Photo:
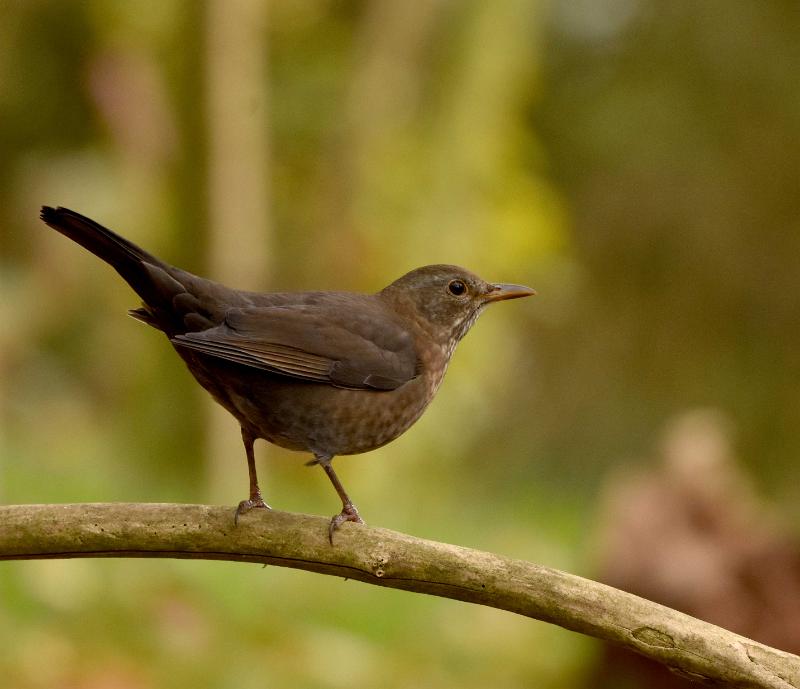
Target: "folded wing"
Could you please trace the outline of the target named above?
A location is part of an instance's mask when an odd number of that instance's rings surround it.
[[[246,366],[303,380],[330,384],[339,387],[384,390],[393,390],[414,378],[418,372],[417,356],[412,336],[401,325],[370,309],[346,310],[335,304],[302,304],[229,309],[222,325],[197,332],[190,332],[171,338],[175,345]]]

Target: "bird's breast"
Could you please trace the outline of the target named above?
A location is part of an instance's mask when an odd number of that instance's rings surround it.
[[[247,428],[255,435],[286,448],[332,455],[363,453],[377,448],[400,436],[420,417],[436,393],[446,370],[448,357],[439,345],[428,348],[420,354],[419,375],[394,390],[348,389],[320,383],[311,383],[202,356],[187,356],[181,352],[198,381]]]

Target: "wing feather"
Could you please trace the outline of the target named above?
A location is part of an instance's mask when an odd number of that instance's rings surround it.
[[[314,382],[323,382],[342,387],[382,390],[393,390],[418,375],[419,366],[413,339],[402,326],[369,308],[361,309],[357,317],[330,304],[312,304],[235,308],[226,313],[224,324],[198,332],[189,332],[171,338],[174,344],[214,357],[253,368]]]

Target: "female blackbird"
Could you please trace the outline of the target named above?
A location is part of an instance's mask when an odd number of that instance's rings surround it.
[[[232,289],[169,265],[92,220],[68,209],[45,207],[41,211],[42,221],[110,264],[143,300],[142,306],[129,312],[133,317],[165,333],[198,382],[239,421],[247,457],[250,483],[249,498],[238,505],[234,519],[254,508],[267,508],[258,485],[252,446],[258,437],[289,449],[310,452],[326,472],[343,503],[342,511],[330,521],[329,536],[345,521],[363,522],[331,466],[334,455],[362,453],[379,447],[398,437],[420,417],[439,387],[455,347],[488,303],[533,295],[536,291],[520,285],[488,283],[465,269],[450,265],[431,265],[411,271],[376,294],[334,292],[258,293]]]

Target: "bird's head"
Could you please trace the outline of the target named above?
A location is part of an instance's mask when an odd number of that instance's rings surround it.
[[[488,283],[473,273],[461,267],[450,265],[430,265],[411,271],[386,287],[380,294],[399,314],[415,321],[436,341],[444,345],[454,346],[466,333],[486,306],[493,302],[535,295],[535,290],[522,285],[498,283]]]

